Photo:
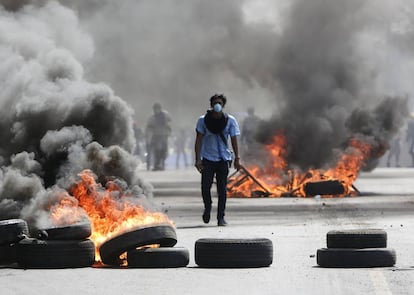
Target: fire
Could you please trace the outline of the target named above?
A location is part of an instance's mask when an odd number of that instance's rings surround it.
[[[62,226],[76,223],[85,219],[86,215],[84,210],[79,207],[78,201],[65,192],[59,195],[61,198],[59,202],[49,206],[49,210],[50,218],[54,226]]]
[[[104,187],[99,183],[96,182],[96,176],[91,170],[84,170],[79,174],[80,180],[70,188],[69,193],[76,199],[70,198],[63,198],[61,202],[53,208],[53,219],[56,220],[63,218],[62,212],[69,210],[75,212],[80,208],[85,211],[92,225],[92,233],[90,238],[94,241],[96,249],[98,250],[101,244],[115,236],[119,235],[136,227],[154,224],[168,223],[173,224],[166,215],[160,212],[151,212],[144,208],[139,202],[139,197],[135,196],[123,191],[122,188],[113,181],[108,181]],[[96,252],[96,259],[100,261],[99,251]]]
[[[249,197],[254,196],[253,192],[262,192],[262,195],[273,197],[291,196],[292,197],[306,197],[305,185],[308,183],[330,181],[337,181],[343,186],[344,192],[338,196],[352,196],[356,195],[356,190],[353,184],[366,160],[373,155],[375,151],[373,146],[357,138],[351,138],[348,143],[348,147],[345,151],[339,158],[335,166],[328,169],[310,169],[305,172],[289,169],[286,159],[287,151],[287,146],[286,139],[281,131],[274,136],[273,141],[269,144],[264,146],[264,150],[266,155],[266,165],[262,167],[255,165],[248,166],[241,172],[237,172],[229,177],[228,192],[229,197]],[[324,197],[331,197],[334,195],[324,195]]]

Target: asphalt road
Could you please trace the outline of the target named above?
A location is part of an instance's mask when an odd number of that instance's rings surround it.
[[[227,227],[217,227],[214,218],[207,226],[201,221],[202,205],[199,189],[199,174],[190,168],[186,170],[155,172],[142,171],[142,176],[154,185],[153,203],[176,223],[178,240],[177,247],[187,247],[190,252],[190,263],[186,268],[166,269],[135,269],[100,267],[54,270],[25,270],[7,267],[0,269],[0,294],[150,294],[344,294],[414,294],[414,183],[414,169],[401,168],[397,169],[380,168],[370,173],[363,173],[354,184],[361,193],[360,197],[327,199],[265,198],[257,199],[229,199],[227,205]],[[330,230],[376,228],[387,230],[389,248],[396,249],[397,261],[395,267],[334,269],[317,267],[315,254],[318,248],[326,247],[326,233]],[[270,267],[238,269],[206,269],[197,267],[194,260],[194,242],[200,238],[267,238],[272,240],[274,248],[273,263]]]

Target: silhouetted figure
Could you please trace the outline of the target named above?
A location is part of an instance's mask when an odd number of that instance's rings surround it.
[[[414,115],[412,112],[411,117],[408,122],[407,130],[407,134],[406,138],[408,143],[408,150],[412,158],[412,167],[414,167]]]
[[[183,157],[184,165],[184,167],[188,166],[187,155],[186,150],[188,139],[188,137],[185,129],[184,128],[180,128],[175,138],[175,142],[176,162],[176,167],[178,170],[181,156]]]
[[[165,162],[168,152],[168,139],[171,133],[171,128],[170,126],[171,118],[167,111],[163,110],[160,103],[155,103],[153,106],[153,115],[149,119],[147,124],[146,129],[147,157],[147,170],[151,170],[151,161],[153,161],[153,170],[165,170]]]
[[[255,138],[255,135],[260,121],[259,117],[255,115],[255,110],[253,107],[249,107],[247,111],[248,115],[244,120],[242,125],[241,136],[241,141],[243,149],[244,155],[244,157],[249,158],[254,152],[257,148],[258,143],[257,142]]]
[[[387,167],[391,167],[391,161],[394,156],[395,159],[395,165],[396,167],[400,167],[400,161],[399,163],[401,148],[401,137],[398,133],[395,138],[392,140],[387,158]]]

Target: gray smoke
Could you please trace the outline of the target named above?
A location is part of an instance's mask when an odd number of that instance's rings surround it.
[[[341,95],[354,97],[356,93],[368,90],[370,96],[389,94],[403,94],[414,91],[406,76],[389,66],[391,55],[399,56],[400,47],[392,39],[397,37],[406,39],[409,35],[408,30],[401,32],[393,28],[400,25],[403,8],[414,6],[400,0],[391,3],[385,0],[375,1],[314,1],[310,2],[281,0],[273,1],[236,0],[216,1],[181,1],[179,5],[170,1],[126,0],[120,4],[110,0],[96,1],[61,1],[79,12],[81,22],[95,39],[98,50],[86,74],[93,78],[110,82],[112,87],[137,110],[135,118],[141,127],[146,123],[153,101],[160,101],[175,117],[174,123],[194,131],[194,126],[187,126],[208,107],[208,99],[214,92],[225,92],[229,99],[227,110],[234,113],[246,112],[247,107],[254,104],[258,113],[267,116],[285,111],[290,100],[299,100],[289,85],[297,83],[299,88],[306,87],[300,72],[315,76],[307,82],[318,84],[313,91],[325,91],[324,87],[335,88],[331,83],[342,83],[331,104],[335,103]],[[264,15],[267,11],[274,11],[273,22],[260,21],[260,14]],[[266,4],[265,8],[256,13],[254,2]],[[355,98],[355,104],[361,105],[370,100],[365,96],[360,99]],[[403,65],[411,58],[399,58],[392,63]],[[350,101],[345,109],[334,111],[349,113],[353,107]],[[303,108],[312,101],[301,99]],[[371,83],[361,90],[362,83]],[[287,62],[293,62],[289,70]],[[404,26],[412,29],[412,24]],[[302,78],[296,82],[291,79]]]
[[[34,1],[29,4],[25,1],[2,1],[0,8],[0,93],[0,157],[2,165],[0,169],[0,218],[11,218],[22,217],[31,222],[30,227],[45,226],[49,207],[64,198],[76,205],[76,200],[68,195],[66,191],[76,179],[78,173],[85,169],[92,169],[100,180],[105,183],[107,177],[118,178],[125,188],[139,196],[151,196],[151,186],[139,177],[137,170],[140,161],[132,154],[136,142],[133,131],[133,109],[123,100],[114,94],[113,90],[105,84],[88,82],[84,76],[83,63],[87,63],[92,57],[95,49],[91,37],[81,29],[78,19],[74,11],[54,1]]]
[[[143,127],[149,117],[154,102],[159,101],[173,116],[173,123],[177,126],[186,127],[193,132],[196,118],[209,107],[208,98],[216,92],[225,92],[229,99],[228,111],[245,111],[245,107],[239,103],[252,101],[251,92],[262,97],[274,86],[269,83],[264,87],[258,85],[257,78],[269,79],[276,42],[275,34],[270,26],[249,26],[244,22],[243,11],[244,1],[235,0],[217,1],[182,1],[178,4],[170,1],[143,1],[125,0],[121,5],[114,1],[62,1],[62,4],[72,7],[79,13],[81,22],[94,38],[98,50],[87,73],[92,79],[108,81],[117,92],[133,106],[136,112],[135,120]],[[266,101],[272,101],[269,96]]]

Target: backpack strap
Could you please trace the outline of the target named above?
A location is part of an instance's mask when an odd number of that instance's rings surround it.
[[[223,133],[223,129],[219,134],[219,135],[226,146],[227,148],[228,144],[228,143]],[[225,127],[227,126],[228,120],[228,114],[226,113],[224,113],[225,119]]]
[[[219,135],[222,140],[226,146],[227,148],[228,145],[227,140],[226,140],[224,135],[221,131],[219,134]]]

